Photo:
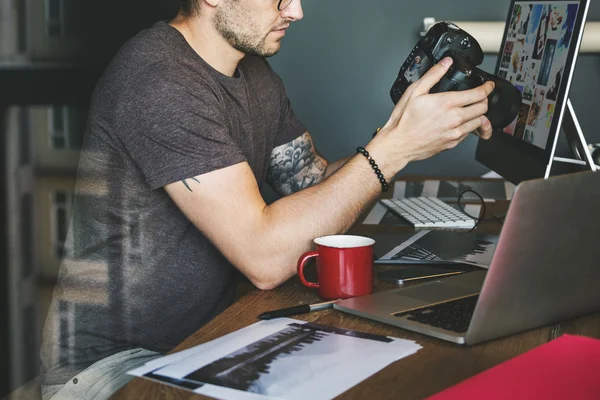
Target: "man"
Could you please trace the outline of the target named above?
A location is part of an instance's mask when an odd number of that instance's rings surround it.
[[[309,248],[313,237],[345,232],[394,175],[408,163],[456,146],[473,130],[485,139],[491,135],[491,124],[483,115],[487,110],[487,96],[493,88],[491,83],[469,91],[431,95],[427,92],[446,72],[452,60],[445,60],[409,88],[382,129],[366,147],[377,170],[362,153],[330,164],[316,153],[309,133],[293,114],[281,81],[263,58],[276,54],[290,24],[303,18],[300,0],[182,0],[179,15],[169,23],[158,23],[129,41],[119,52],[95,88],[79,169],[72,222],[56,291],[46,325],[42,356],[44,365],[42,386],[43,398],[107,398],[130,379],[125,372],[171,349],[232,303],[236,270],[244,274],[258,289],[271,290],[294,275],[297,257]],[[267,206],[258,191],[261,180],[269,183],[285,197]]]

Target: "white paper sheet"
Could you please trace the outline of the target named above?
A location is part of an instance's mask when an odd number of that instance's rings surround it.
[[[481,213],[482,206],[479,204],[465,204],[463,210],[464,208],[464,212],[470,216],[477,217],[479,217]]]
[[[421,195],[421,196],[428,197],[436,197],[438,193],[440,182],[439,180],[427,180],[424,182],[423,191]]]
[[[333,398],[395,361],[418,351],[422,347],[412,341],[379,336],[315,325],[292,319],[283,318],[259,322],[216,340],[173,355],[152,361],[143,367],[129,372],[133,375],[154,379],[167,379],[176,387],[178,382],[198,386],[186,388],[197,393],[221,399],[232,400],[264,398],[305,399],[317,400]]]
[[[246,333],[242,330],[238,330],[209,342],[163,357],[152,360],[142,366],[128,372],[131,375],[140,376],[156,370],[167,365],[175,365],[189,357],[193,358],[198,352],[206,353],[211,351],[215,348],[219,348],[222,345],[227,345],[244,342]],[[258,338],[268,335],[280,329],[279,319],[265,320],[260,326],[253,330],[252,334]]]
[[[422,230],[407,240],[397,246],[381,257],[382,260],[390,260],[397,254],[417,241],[425,235],[431,231],[428,230]]]
[[[406,181],[396,181],[394,184],[393,198],[395,198],[400,199],[405,197],[406,189]]]
[[[379,224],[386,213],[388,208],[379,202],[377,202],[373,207],[367,216],[363,221],[363,224],[371,225],[375,225]]]
[[[426,230],[422,230],[394,248],[375,262],[382,263],[399,263],[404,264],[421,263],[454,262],[468,264],[487,269],[491,264],[498,240],[498,235],[489,235],[483,234]]]
[[[501,179],[502,178],[499,174],[494,171],[491,171],[491,170],[486,173],[482,175],[481,174],[481,178],[497,179]]]

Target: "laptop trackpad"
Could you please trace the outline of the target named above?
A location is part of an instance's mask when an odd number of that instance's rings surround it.
[[[435,282],[433,283],[395,291],[396,294],[427,302],[428,303],[433,303],[467,296],[476,294],[480,292],[480,290],[471,289],[440,282]]]

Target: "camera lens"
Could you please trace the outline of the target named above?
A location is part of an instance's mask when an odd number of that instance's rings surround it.
[[[488,98],[488,107],[493,107],[497,105],[500,98],[498,91],[494,90],[490,95]]]
[[[493,92],[488,97],[488,113],[486,114],[492,123],[493,128],[504,128],[512,122],[518,113],[522,99],[521,92],[517,89],[509,82],[503,79],[495,79],[496,86]]]

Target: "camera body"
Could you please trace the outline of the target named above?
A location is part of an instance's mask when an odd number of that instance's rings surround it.
[[[522,99],[521,92],[505,79],[485,72],[476,67],[483,62],[484,54],[476,39],[451,22],[445,21],[434,25],[412,50],[409,56],[401,67],[398,76],[391,89],[390,94],[394,103],[398,102],[410,84],[414,83],[433,66],[446,57],[451,57],[454,61],[445,76],[431,89],[431,93],[466,90],[477,87],[488,81],[495,81],[495,88],[488,98],[488,111],[486,115],[495,130],[508,126],[517,116]]]

